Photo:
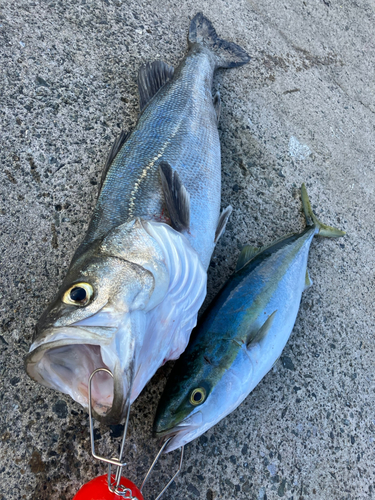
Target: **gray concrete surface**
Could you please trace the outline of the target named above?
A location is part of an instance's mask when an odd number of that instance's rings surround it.
[[[159,58],[176,65],[185,52],[188,20],[200,9],[212,20],[219,34],[244,46],[254,58],[247,67],[219,73],[214,84],[221,91],[223,106],[220,128],[223,158],[222,205],[232,204],[235,211],[215,253],[209,272],[209,297],[216,292],[234,268],[239,249],[244,243],[267,243],[291,231],[302,230],[303,222],[298,187],[305,180],[314,206],[322,220],[348,231],[345,240],[316,240],[312,246],[309,264],[314,286],[305,293],[294,331],[282,358],[240,408],[188,447],[182,473],[164,499],[350,500],[375,498],[374,280],[374,207],[375,51],[374,34],[375,8],[373,0],[263,0],[139,1],[108,0],[20,0],[2,3],[0,14],[1,92],[0,202],[1,254],[1,328],[0,499],[70,500],[81,484],[106,469],[90,458],[87,414],[67,397],[36,385],[24,374],[23,363],[37,318],[59,285],[73,253],[83,235],[96,198],[100,176],[106,154],[120,129],[134,126],[138,110],[136,74],[141,63]],[[159,447],[150,432],[156,405],[170,367],[161,369],[133,406],[126,455],[129,462],[128,476],[139,482]],[[152,500],[176,465],[177,455],[164,456],[145,492],[145,499]],[[120,428],[97,428],[96,443],[101,452],[111,456],[118,445]]]

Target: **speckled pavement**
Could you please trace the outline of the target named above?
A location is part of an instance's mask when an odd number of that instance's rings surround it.
[[[311,249],[309,267],[314,284],[304,295],[295,329],[280,361],[238,409],[187,448],[182,472],[164,499],[351,500],[375,498],[374,268],[375,50],[373,1],[339,0],[238,0],[136,1],[106,0],[3,1],[0,10],[0,52],[1,56],[0,131],[1,331],[0,500],[70,500],[81,484],[107,469],[91,459],[87,414],[70,398],[39,386],[26,377],[23,364],[37,319],[59,285],[90,218],[105,157],[120,129],[132,129],[138,114],[136,75],[140,64],[160,58],[175,66],[185,53],[188,22],[199,9],[211,19],[220,35],[243,46],[253,58],[246,67],[217,73],[215,88],[220,89],[223,105],[220,126],[223,180],[222,207],[232,204],[235,210],[214,254],[209,273],[209,298],[216,292],[234,269],[239,250],[244,243],[263,244],[304,227],[298,186],[305,180],[315,210],[322,221],[348,231],[344,240],[315,239]],[[157,401],[171,366],[161,368],[132,407],[129,438],[126,444],[127,475],[139,484],[160,445],[150,434]],[[177,465],[177,452],[162,457],[145,491],[145,500],[153,500]],[[96,428],[96,444],[101,454],[114,455],[120,441],[121,425]]]

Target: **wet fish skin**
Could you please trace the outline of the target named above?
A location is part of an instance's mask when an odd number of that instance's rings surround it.
[[[107,367],[114,375],[114,382],[104,375],[93,380],[94,413],[98,419],[117,423],[124,414],[127,396],[133,401],[159,366],[169,359],[175,359],[184,350],[206,292],[206,271],[216,242],[225,226],[229,211],[219,217],[221,184],[220,147],[217,127],[219,102],[212,99],[211,90],[214,71],[219,67],[236,67],[248,62],[249,56],[237,45],[218,38],[210,22],[200,13],[191,22],[189,34],[189,52],[176,70],[161,62],[153,63],[140,70],[141,115],[134,130],[118,140],[107,164],[103,183],[86,236],[74,255],[67,275],[57,295],[40,318],[30,351],[25,361],[27,373],[40,383],[67,393],[87,407],[87,383],[89,375],[97,367]],[[172,229],[166,199],[160,176],[161,162],[178,176],[184,189],[190,196],[189,228],[178,232]],[[71,302],[72,293],[85,294],[82,303]]]
[[[173,368],[158,406],[154,422],[154,433],[158,436],[173,436],[165,451],[169,452],[189,442],[205,432],[237,407],[268,372],[279,357],[292,331],[297,315],[303,290],[311,284],[307,271],[307,262],[310,245],[314,236],[340,237],[345,233],[320,223],[312,211],[306,190],[302,185],[302,198],[308,226],[302,233],[287,236],[264,249],[245,248],[240,256],[237,272],[229,279],[212,303],[193,334],[194,338]],[[193,401],[195,391],[204,396],[202,402]]]
[[[168,162],[178,174],[190,196],[190,228],[186,236],[193,247],[198,253],[203,264],[207,269],[214,246],[215,232],[218,222],[220,205],[221,173],[220,141],[217,128],[218,120],[211,92],[214,72],[217,68],[239,66],[248,62],[250,57],[237,45],[218,39],[210,22],[202,14],[197,14],[191,23],[189,34],[189,52],[174,72],[173,78],[164,85],[144,108],[135,128],[112,163],[105,180],[86,236],[77,254],[81,253],[93,242],[121,223],[136,218],[161,220],[165,211],[164,197],[160,180],[159,167],[161,162]],[[221,49],[219,41],[226,46]]]

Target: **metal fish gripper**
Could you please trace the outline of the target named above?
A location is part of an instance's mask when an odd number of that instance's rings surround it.
[[[142,491],[161,454],[169,442],[171,438],[165,440],[145,476],[140,488],[139,488],[131,481],[122,475],[123,471],[127,464],[123,459],[124,450],[128,427],[130,411],[130,397],[128,396],[126,403],[124,431],[122,437],[120,450],[118,458],[108,458],[98,455],[95,450],[94,433],[94,420],[92,416],[92,379],[98,372],[103,371],[110,375],[113,378],[111,371],[105,368],[98,368],[91,373],[88,384],[90,439],[92,456],[97,460],[108,464],[108,473],[97,477],[82,486],[75,496],[73,500],[116,500],[120,498],[128,500],[145,500]],[[154,500],[159,500],[178,475],[181,470],[183,461],[184,447],[180,447],[181,450],[178,468],[176,472],[156,498]],[[112,474],[112,466],[117,467],[116,472]]]

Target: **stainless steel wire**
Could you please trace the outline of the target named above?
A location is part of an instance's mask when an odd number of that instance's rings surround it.
[[[88,390],[89,406],[88,404],[89,411],[90,433],[91,449],[93,457],[98,460],[108,464],[108,476],[107,481],[109,490],[120,497],[131,500],[138,500],[133,494],[131,490],[120,484],[122,473],[122,469],[128,464],[122,461],[128,426],[130,410],[130,397],[128,396],[126,403],[126,418],[124,427],[124,431],[121,444],[119,458],[108,458],[98,455],[95,450],[94,433],[94,420],[92,416],[92,378],[99,372],[105,372],[113,378],[113,375],[111,371],[105,368],[98,368],[92,372],[89,378]],[[112,479],[111,468],[114,464],[117,468],[114,481]]]
[[[172,438],[172,437],[166,440],[159,451],[150,467],[144,479],[140,488],[141,493],[144,487],[144,486],[156,464],[160,456],[164,450],[165,448]],[[181,471],[183,461],[184,451],[184,447],[183,445],[180,449],[181,451],[178,469],[174,475],[163,489],[155,499],[155,500],[159,500],[161,497],[165,492]]]
[[[89,378],[88,388],[90,433],[91,449],[93,457],[98,460],[108,464],[108,487],[111,492],[119,496],[128,500],[138,500],[133,494],[130,489],[120,484],[123,469],[128,463],[122,462],[127,433],[130,413],[130,396],[128,396],[126,403],[126,418],[124,426],[124,431],[121,443],[119,458],[108,458],[98,455],[95,450],[94,433],[94,420],[92,416],[92,379],[97,373],[102,371],[108,374],[113,378],[112,372],[106,368],[98,368],[92,372]],[[162,453],[172,438],[168,438],[163,444],[147,472],[140,488],[141,492]],[[184,447],[180,448],[181,452],[178,469],[171,479],[155,499],[159,500],[164,493],[181,471],[183,461]],[[111,470],[112,464],[117,468],[113,481]]]

